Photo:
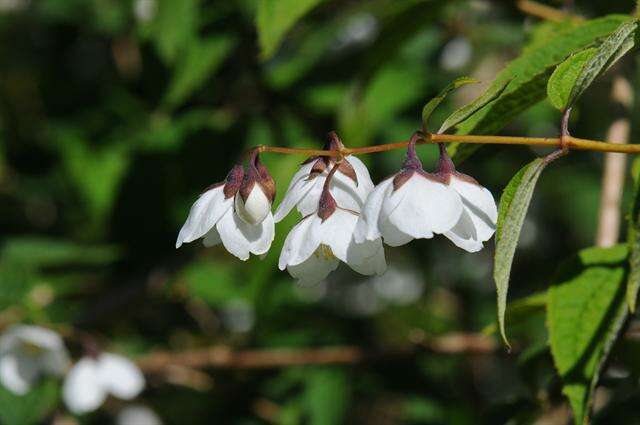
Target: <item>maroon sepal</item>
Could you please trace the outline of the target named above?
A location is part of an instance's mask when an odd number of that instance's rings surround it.
[[[276,190],[274,181],[267,169],[259,160],[258,152],[256,150],[248,161],[247,172],[243,175],[242,183],[239,189],[243,201],[246,202],[251,192],[254,188],[257,183],[261,189],[272,204],[275,197]]]
[[[404,170],[397,173],[393,179],[393,183],[394,191],[399,190],[413,175],[416,171],[417,170],[413,170],[409,169],[411,170]]]
[[[223,191],[226,199],[233,197],[237,193],[241,186],[243,181],[244,174],[244,170],[242,164],[236,164],[231,170],[228,174],[225,181]]]
[[[337,207],[337,204],[334,198],[328,190],[323,190],[319,201],[317,214],[321,218],[322,222],[329,218],[335,211]]]
[[[432,175],[437,177],[441,181],[446,184],[449,184],[452,175],[457,178],[470,183],[479,185],[479,183],[472,177],[462,173],[456,171],[455,165],[450,157],[447,152],[444,143],[440,143],[439,146],[440,156],[437,167],[436,172]]]

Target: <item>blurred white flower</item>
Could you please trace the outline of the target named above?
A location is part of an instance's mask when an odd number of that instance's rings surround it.
[[[31,0],[0,0],[0,12],[4,13],[5,12],[14,12],[23,10],[27,8]]]
[[[255,319],[255,315],[253,306],[243,299],[234,299],[225,304],[222,310],[222,318],[226,327],[233,332],[240,333],[247,332],[252,329]]]
[[[362,13],[351,16],[345,26],[338,36],[335,45],[332,47],[336,50],[339,50],[347,48],[351,46],[365,44],[373,40],[378,32],[378,22],[375,16],[369,13]]]
[[[386,301],[392,304],[401,305],[407,305],[416,302],[420,297],[424,290],[424,281],[422,275],[417,269],[390,267],[387,271],[384,276],[377,276],[370,279],[377,294]]]
[[[326,157],[312,157],[303,163],[292,179],[285,195],[274,215],[275,221],[279,223],[295,206],[304,217],[317,211],[319,200],[323,189],[324,183],[331,169],[335,163],[334,159]],[[366,166],[357,158],[353,156],[348,156],[342,160],[337,171],[331,181],[330,191],[342,208],[360,211],[368,195],[374,186]],[[323,150],[338,150],[345,147],[335,132],[330,132]]]
[[[126,406],[119,411],[116,420],[116,425],[161,425],[162,421],[159,417],[153,410],[146,406],[138,404]]]
[[[157,10],[158,5],[156,0],[135,0],[133,4],[133,12],[135,17],[138,22],[145,23],[150,22],[155,17]]]
[[[0,338],[0,383],[14,393],[20,395],[27,393],[39,377],[46,374],[57,376],[62,376],[69,365],[69,358],[68,353],[60,336],[51,330],[36,326],[26,325],[13,325]]]
[[[63,388],[63,399],[70,411],[76,414],[81,414],[93,411],[100,407],[109,394],[121,399],[129,400],[134,398],[144,389],[145,381],[143,374],[133,362],[122,356],[110,353],[102,353],[95,357],[84,356],[75,364],[66,376]]]
[[[275,224],[270,208],[275,195],[275,184],[265,167],[260,163],[256,152],[251,159],[246,173],[241,165],[236,165],[229,173],[225,181],[212,186],[200,196],[193,206],[185,223],[179,233],[176,244],[177,249],[184,243],[204,237],[203,244],[209,247],[221,243],[232,254],[242,260],[247,260],[251,253],[258,255],[264,254],[269,250],[275,234]]]
[[[446,43],[442,51],[440,58],[440,65],[444,70],[451,71],[457,70],[463,67],[471,60],[472,54],[472,47],[468,40],[464,36],[459,36]]]
[[[357,272],[365,275],[382,274],[386,268],[386,264],[383,247],[379,238],[356,244],[353,235],[359,215],[356,211],[342,208],[329,191],[331,180],[339,168],[333,168],[327,179],[315,211],[303,219],[291,230],[286,239],[279,260],[279,266],[281,270],[287,269],[292,276],[298,279],[300,284],[313,284],[322,280],[332,271],[336,269],[340,261],[344,262]]]

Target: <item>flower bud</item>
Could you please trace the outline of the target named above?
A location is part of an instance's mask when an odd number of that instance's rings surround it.
[[[251,159],[239,190],[235,197],[235,209],[238,216],[244,221],[249,224],[259,224],[267,217],[271,210],[271,205],[275,197],[275,184],[267,169],[260,162],[256,151]]]

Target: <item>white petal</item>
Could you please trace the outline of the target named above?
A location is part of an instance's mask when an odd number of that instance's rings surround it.
[[[318,228],[318,232],[321,243],[331,248],[333,255],[343,262],[347,262],[347,252],[353,238],[353,235],[358,218],[357,214],[337,208],[333,214],[324,221],[318,220],[317,224]]]
[[[393,189],[393,178],[388,178],[377,185],[370,193],[363,207],[362,212],[355,229],[354,236],[356,242],[360,243],[366,240],[374,240],[380,237],[379,221],[383,203]]]
[[[270,212],[263,221],[258,225],[253,227],[259,227],[259,236],[255,239],[251,239],[250,252],[256,255],[261,255],[266,254],[270,247],[274,239],[275,235],[275,225],[273,216]]]
[[[366,241],[359,244],[352,240],[347,253],[347,264],[354,270],[359,273],[366,275],[383,274],[385,271],[387,266],[384,253],[384,249],[381,240],[378,239],[373,241]]]
[[[324,173],[315,177],[308,182],[308,188],[304,194],[299,200],[296,207],[299,212],[303,217],[315,213],[318,208],[319,201],[326,177],[326,170]]]
[[[143,405],[128,405],[121,409],[118,413],[116,420],[116,425],[162,425],[162,421],[156,413],[148,407]]]
[[[396,226],[392,224],[387,220],[385,220],[379,226],[381,235],[383,239],[385,244],[394,247],[402,246],[408,243],[414,239],[414,237],[403,232],[399,230]]]
[[[235,210],[239,217],[249,224],[259,224],[264,220],[271,211],[271,203],[260,186],[260,185],[256,183],[251,191],[245,203],[239,191],[235,196]]]
[[[307,179],[315,161],[302,165],[294,175],[291,181],[283,199],[280,203],[274,215],[275,222],[280,222],[300,201],[313,186],[315,179],[309,180]]]
[[[98,373],[99,379],[103,387],[110,393],[119,398],[127,400],[135,398],[144,388],[145,384],[145,380],[143,375],[139,368],[130,360],[122,356],[109,353],[102,353],[98,359]]]
[[[215,246],[221,243],[222,242],[219,233],[215,227],[214,227],[206,233],[203,239],[203,245],[206,247],[210,247]]]
[[[339,207],[359,212],[360,212],[370,191],[370,189],[366,192],[349,177],[339,172],[337,172],[332,179],[330,187],[331,193],[334,197]],[[320,195],[319,193],[316,202],[316,208]],[[327,177],[323,177],[323,185],[326,178]]]
[[[463,209],[459,195],[451,188],[441,183],[432,181],[416,173],[396,192],[405,193],[404,197],[397,207],[388,217],[389,222],[394,225],[402,232],[415,238],[431,238],[434,233],[443,233],[449,230],[458,222]]]
[[[218,222],[216,226],[225,249],[237,257],[241,260],[246,261],[250,256],[250,247],[251,243],[240,229],[245,223],[230,209]]]
[[[194,204],[191,209],[187,219],[180,231],[176,243],[176,248],[178,248],[184,243],[190,242],[204,236],[218,221],[228,209],[233,205],[233,198],[226,199],[223,190],[224,186],[220,185],[203,193]]]
[[[2,385],[17,395],[23,395],[27,393],[35,381],[39,373],[39,365],[31,358],[17,354],[6,354],[0,358],[0,381]]]
[[[358,158],[354,156],[349,156],[345,159],[351,164],[355,171],[358,179],[358,192],[363,203],[367,198],[369,194],[374,187],[374,185],[372,181],[368,170],[365,164]]]
[[[483,245],[481,241],[479,241],[477,232],[473,222],[466,209],[461,216],[459,222],[449,231],[443,234],[448,238],[457,246],[469,252],[476,252],[482,249]]]
[[[336,258],[329,255],[320,248],[319,250],[315,252],[304,261],[299,264],[291,266],[286,266],[291,276],[298,279],[298,284],[306,286],[315,284],[325,279],[329,273],[337,268],[339,264],[338,260]]]
[[[293,227],[285,239],[279,260],[279,266],[280,270],[284,270],[288,266],[294,266],[301,263],[311,256],[318,247],[320,243],[319,234],[317,230],[320,219],[315,213],[306,217]]]
[[[100,407],[106,398],[107,394],[99,379],[98,364],[93,358],[84,357],[77,362],[72,368],[67,375],[63,387],[63,399],[69,410],[77,414],[81,414],[93,411]]]
[[[490,191],[479,185],[465,181],[454,176],[452,176],[450,184],[459,194],[463,202],[464,207],[469,214],[477,232],[477,239],[481,241],[486,241],[491,238],[495,231],[498,213],[495,201]]]
[[[65,348],[64,350],[50,350],[40,355],[40,360],[43,371],[52,375],[57,376],[61,376],[65,373],[69,366],[70,362],[68,353]]]

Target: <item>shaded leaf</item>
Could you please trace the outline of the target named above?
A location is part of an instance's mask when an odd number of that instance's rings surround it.
[[[599,371],[608,354],[626,317],[626,307],[624,303],[623,288],[625,273],[624,263],[628,252],[626,246],[616,246],[611,248],[592,248],[581,251],[575,258],[563,264],[553,286],[549,290],[549,297],[547,313],[547,325],[549,330],[551,350],[555,365],[564,382],[563,393],[568,397],[573,411],[575,424],[587,424],[593,390],[597,382]]]
[[[558,23],[553,38],[545,38],[544,42],[537,43],[524,51],[521,55],[500,72],[488,90],[494,90],[493,86],[504,84],[505,80],[514,79],[497,99],[479,110],[458,127],[458,134],[494,134],[522,112],[545,98],[547,82],[554,68],[570,54],[591,45],[601,38],[607,36],[616,30],[621,23],[629,20],[629,16],[619,15],[612,15],[587,21],[577,25]],[[449,151],[454,157],[454,161],[459,162],[463,160],[479,148],[479,145],[450,144]]]
[[[577,53],[571,56],[559,65],[555,70],[549,79],[547,86],[547,95],[551,104],[556,108],[563,111],[570,105],[570,96],[577,79],[580,75],[585,65],[598,49],[590,48]]]
[[[629,259],[630,266],[629,275],[626,292],[626,298],[629,309],[634,314],[636,309],[638,294],[640,287],[640,179],[636,178],[634,182],[633,197],[629,220],[628,236],[627,238],[630,252]],[[634,176],[638,176],[640,173],[634,173]]]
[[[505,315],[510,273],[517,244],[527,211],[538,179],[546,164],[543,159],[537,158],[519,171],[511,180],[505,189],[500,200],[496,237],[496,247],[494,261],[494,280],[496,285],[497,295],[498,321],[500,333],[505,343],[509,346],[505,331]]]
[[[455,80],[446,86],[438,95],[427,102],[423,108],[422,113],[423,128],[428,130],[428,122],[430,117],[433,112],[446,97],[450,92],[465,85],[470,84],[478,83],[479,81],[475,79],[468,77],[460,77]]]
[[[471,116],[477,111],[499,97],[513,79],[508,79],[492,85],[483,94],[470,103],[460,108],[450,115],[443,123],[437,133],[443,133],[463,122]]]
[[[323,0],[259,0],[257,8],[256,22],[262,58],[267,60],[275,53],[283,38],[292,26],[307,13]]]
[[[97,265],[110,263],[117,258],[117,251],[113,247],[103,246],[90,246],[78,244],[68,241],[39,237],[22,237],[9,239],[5,244],[2,250],[2,258],[12,263],[36,267],[58,266],[68,264],[80,264]]]

